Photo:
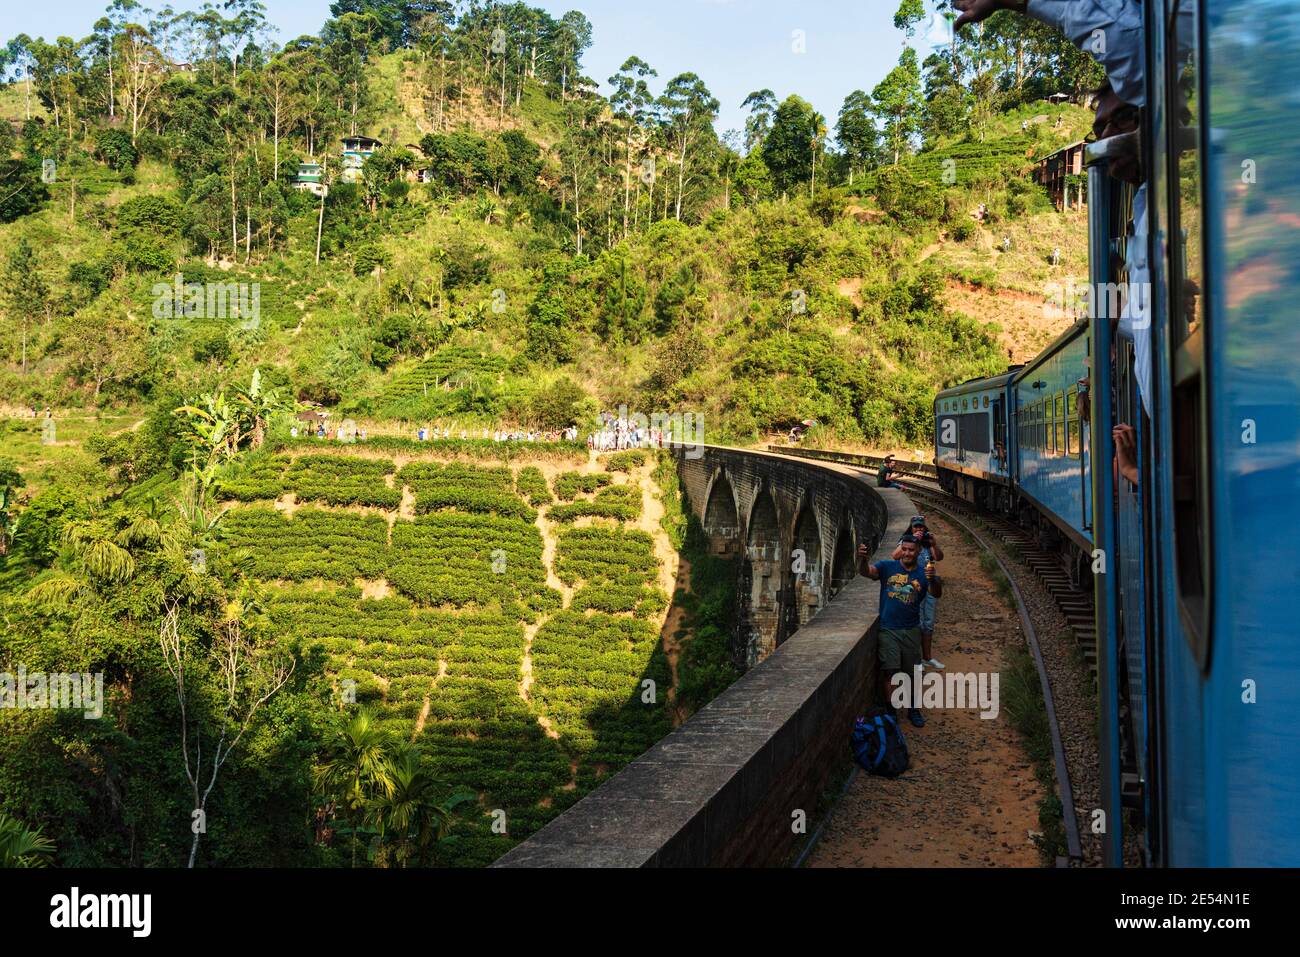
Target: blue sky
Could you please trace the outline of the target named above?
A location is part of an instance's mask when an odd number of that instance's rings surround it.
[[[659,72],[656,94],[669,77],[688,70],[700,75],[721,103],[718,131],[743,128],[742,100],[752,89],[771,88],[780,100],[792,92],[805,97],[833,124],[845,95],[855,89],[870,90],[896,62],[904,41],[891,23],[897,0],[658,0],[583,0],[579,2],[530,1],[557,16],[574,7],[583,11],[593,25],[594,42],[584,59],[585,73],[600,82],[603,93],[609,89],[606,81],[630,54],[640,56]],[[23,3],[5,0],[0,18],[0,42],[22,32],[51,40],[60,35],[84,37],[107,5],[107,0],[61,0],[51,3]],[[328,15],[329,0],[265,0],[269,19],[278,29],[277,42],[317,31]],[[201,6],[193,0],[171,0],[176,10]],[[146,0],[146,6],[159,8],[164,2]]]

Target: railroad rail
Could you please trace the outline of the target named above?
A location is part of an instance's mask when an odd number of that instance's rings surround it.
[[[838,452],[830,450],[808,449],[792,446],[767,445],[767,450],[774,453],[853,465],[872,470],[878,470],[883,463],[883,457],[863,454]],[[935,480],[938,476],[935,465],[895,459],[894,470],[900,475]]]

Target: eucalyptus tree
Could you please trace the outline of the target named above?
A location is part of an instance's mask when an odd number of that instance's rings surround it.
[[[748,109],[750,113],[745,122],[744,145],[746,153],[752,152],[755,148],[760,148],[771,127],[778,105],[774,92],[767,88],[757,91],[751,92],[742,103],[742,109]]]
[[[920,128],[921,102],[920,71],[915,50],[906,46],[900,56],[899,63],[873,89],[871,96],[874,115],[880,119],[886,142],[896,164]]]
[[[627,59],[616,74],[608,79],[613,89],[610,98],[610,104],[615,118],[623,123],[625,151],[624,189],[622,223],[624,239],[629,235],[629,215],[630,207],[634,140],[642,139],[654,99],[644,78],[657,76],[657,72],[637,56],[632,56]]]
[[[367,74],[370,60],[376,40],[381,34],[381,23],[372,14],[348,13],[327,22],[322,32],[327,61],[337,74],[341,93],[342,112],[348,117],[349,135],[357,135],[363,112],[368,103]]]
[[[108,113],[110,120],[116,118],[116,86],[115,63],[118,58],[117,45],[118,38],[131,16],[142,9],[140,4],[134,0],[112,0],[105,15],[94,24],[94,36],[96,43],[96,51],[103,61],[107,75]]]
[[[687,72],[679,75],[670,80],[659,102],[663,110],[663,124],[678,160],[677,191],[675,206],[675,219],[680,221],[686,185],[690,176],[688,169],[695,157],[695,151],[702,141],[715,138],[713,123],[717,117],[720,103],[712,95],[704,83],[696,74]]]
[[[141,125],[145,120],[155,97],[167,77],[168,69],[165,57],[156,45],[149,30],[139,24],[129,23],[123,27],[120,43],[127,111],[130,117],[132,142],[136,142]]]
[[[295,110],[300,102],[297,94],[305,78],[297,71],[295,57],[279,53],[259,73],[260,86],[270,117],[273,141],[273,179],[279,179],[279,151],[281,132],[286,126],[292,126],[295,116]]]
[[[592,44],[592,25],[583,13],[575,10],[567,12],[557,21],[553,23],[548,39],[551,50],[549,61],[551,76],[559,82],[561,99],[567,98],[570,84],[580,75],[580,61],[583,54]]]

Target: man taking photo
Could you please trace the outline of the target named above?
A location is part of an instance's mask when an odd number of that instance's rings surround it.
[[[921,606],[932,589],[936,596],[942,595],[942,581],[936,577],[932,560],[923,569],[919,563],[920,546],[913,535],[907,534],[899,541],[900,559],[866,564],[863,574],[880,582],[878,659],[880,664],[881,694],[886,707],[890,707],[890,692],[896,674],[904,673],[909,683],[922,655],[920,624]],[[909,697],[908,718],[915,727],[923,727],[926,722],[917,705],[917,689],[913,688]],[[859,559],[865,561],[870,558],[866,544],[858,547]]]

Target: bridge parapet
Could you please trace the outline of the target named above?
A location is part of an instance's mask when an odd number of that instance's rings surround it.
[[[760,866],[782,863],[795,845],[797,813],[810,817],[836,763],[846,755],[853,719],[868,706],[875,689],[878,587],[866,579],[846,576],[841,545],[847,546],[850,565],[858,543],[870,545],[877,560],[887,557],[914,510],[902,491],[874,488],[844,467],[796,461],[771,454],[710,447],[697,459],[678,458],[679,470],[693,510],[708,527],[730,530],[743,543],[755,533],[750,523],[757,513],[760,534],[776,538],[787,567],[801,521],[804,544],[811,544],[810,522],[815,522],[822,545],[813,565],[836,592],[803,624],[796,613],[790,634],[728,689],[640,757],[494,864],[498,867]],[[710,497],[724,479],[736,514],[734,521],[709,521]],[[787,616],[782,597],[798,610],[813,593],[792,588],[777,597],[778,617]]]

